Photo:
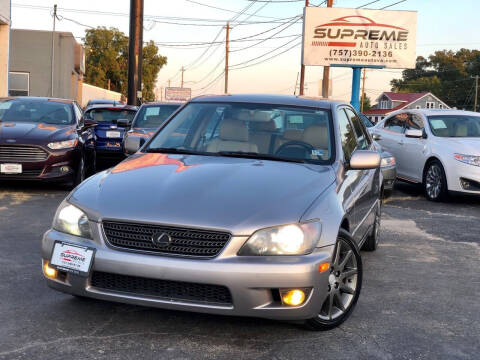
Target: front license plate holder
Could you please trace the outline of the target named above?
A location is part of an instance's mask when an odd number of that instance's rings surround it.
[[[0,173],[7,174],[21,174],[22,172],[22,164],[7,163],[4,163],[0,164]]]
[[[56,269],[77,275],[79,276],[88,277],[92,266],[96,249],[91,247],[68,243],[69,242],[56,241],[53,248],[50,260],[50,266]]]

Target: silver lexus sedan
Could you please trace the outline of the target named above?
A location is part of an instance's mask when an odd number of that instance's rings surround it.
[[[291,96],[247,95],[197,97],[170,118],[140,149],[132,141],[127,149],[132,155],[115,167],[90,177],[71,192],[58,208],[51,229],[45,233],[42,243],[43,272],[50,287],[73,295],[178,310],[289,320],[303,320],[311,328],[321,330],[337,327],[351,314],[360,294],[363,273],[360,247],[371,251],[377,248],[380,227],[382,182],[379,153],[374,148],[368,132],[351,106],[343,103]]]

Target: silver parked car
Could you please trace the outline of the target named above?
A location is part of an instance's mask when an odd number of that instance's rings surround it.
[[[167,121],[140,150],[115,167],[87,179],[64,200],[58,209],[51,229],[44,234],[42,245],[43,272],[51,288],[79,296],[179,310],[290,320],[303,320],[314,329],[329,329],[342,323],[352,312],[360,293],[363,271],[359,249],[375,250],[378,243],[381,212],[381,187],[380,156],[354,110],[347,104],[290,96],[234,95],[195,98]],[[130,145],[129,152],[137,151],[136,146]]]
[[[382,148],[391,153],[396,158],[397,177],[406,181],[423,184],[426,196],[429,200],[438,201],[445,199],[449,191],[480,195],[480,114],[476,113],[457,110],[413,109],[415,110],[403,110],[393,113],[370,130],[374,139],[380,144]]]

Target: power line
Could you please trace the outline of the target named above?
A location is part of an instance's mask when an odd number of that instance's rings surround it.
[[[359,9],[369,5],[380,1],[381,0],[375,0],[373,1],[372,1],[363,5],[362,5],[356,8]]]
[[[378,10],[382,10],[393,6],[404,2],[407,0],[402,0],[397,2],[396,2],[392,4],[386,6],[378,9]]]
[[[300,45],[301,45],[302,42],[301,41],[297,43],[281,52],[276,54],[272,56],[255,63],[247,65],[242,67],[231,69],[232,70],[238,70],[250,67],[255,66],[270,60],[279,56],[287,52]]]
[[[197,1],[191,0],[185,0],[185,1],[199,5],[227,12],[233,13],[237,13],[237,11],[235,11],[207,4],[202,3]],[[277,19],[279,18],[268,16],[255,15],[257,14],[255,13],[253,14],[244,14],[246,15],[258,17],[263,18]]]

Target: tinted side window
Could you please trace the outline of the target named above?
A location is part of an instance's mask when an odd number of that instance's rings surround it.
[[[409,113],[406,122],[406,129],[412,129],[423,130],[424,126],[423,120],[421,116],[417,114],[415,114]]]
[[[357,145],[357,142],[353,127],[348,118],[344,110],[340,109],[337,114],[338,124],[339,122],[340,133],[343,151],[345,156],[345,160],[349,160],[351,156]]]
[[[404,126],[405,122],[400,115],[397,115],[390,118],[385,121],[384,128],[394,132],[401,133],[405,132],[404,131]]]
[[[357,137],[358,148],[362,150],[366,150],[369,148],[370,144],[370,139],[366,132],[365,128],[364,127],[361,122],[360,118],[350,109],[345,107],[345,111],[350,119],[350,120],[353,125],[355,133]]]

